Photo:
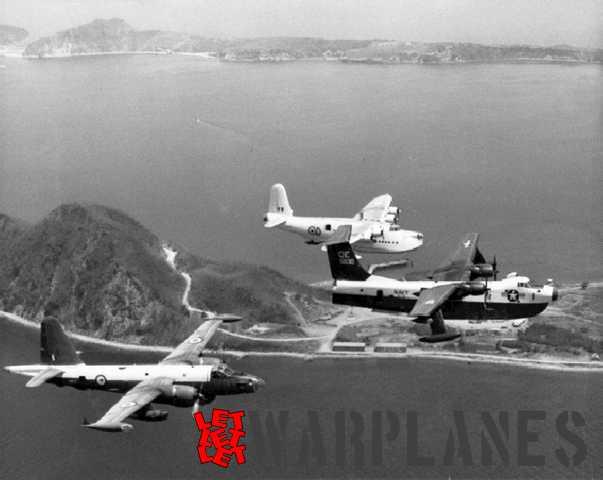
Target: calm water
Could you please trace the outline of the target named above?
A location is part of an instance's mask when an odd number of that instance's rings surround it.
[[[603,474],[603,413],[600,407],[603,396],[603,377],[599,374],[563,373],[486,365],[414,360],[318,360],[310,362],[287,359],[242,359],[230,361],[231,365],[267,378],[267,389],[252,395],[219,398],[212,406],[241,409],[262,419],[257,424],[248,419],[248,464],[231,466],[227,477],[332,477],[451,478],[601,478]],[[169,421],[155,424],[135,423],[135,430],[128,434],[105,434],[79,428],[83,417],[98,418],[119,396],[102,392],[81,392],[49,386],[27,390],[22,378],[0,371],[0,426],[0,478],[211,478],[226,473],[213,466],[201,466],[196,459],[195,445],[198,435],[188,409],[171,408]],[[38,331],[0,321],[0,365],[30,363],[38,361]],[[481,465],[481,412],[489,412],[495,419],[500,411],[509,412],[509,465],[505,465],[495,450],[492,467]],[[554,450],[562,446],[571,457],[577,449],[558,435],[555,425],[557,417],[564,410],[577,411],[584,419],[587,427],[567,427],[581,437],[587,449],[587,457],[575,468],[566,468],[555,458]],[[544,411],[544,419],[530,422],[529,429],[539,436],[529,446],[530,455],[544,455],[544,467],[519,466],[517,436],[519,411]],[[473,465],[465,465],[457,456],[448,466],[444,460],[449,431],[455,432],[454,411],[463,411]],[[287,464],[276,468],[271,445],[259,434],[268,432],[267,415],[277,417],[282,410],[290,412],[285,435]],[[84,359],[90,363],[156,361],[158,355],[126,354],[80,344]],[[421,456],[433,458],[433,466],[414,466],[406,453],[408,425],[407,412],[415,412],[419,423],[417,441]],[[321,466],[313,453],[304,456],[302,448],[321,444],[326,452]],[[310,431],[311,415],[318,419],[319,435],[311,437],[313,442],[303,442],[303,430]],[[347,433],[338,436],[334,418],[343,411]],[[343,465],[337,465],[335,442],[343,437]],[[377,437],[382,443],[380,463],[372,456]],[[382,413],[381,434],[372,421],[376,411]],[[351,441],[353,434],[364,449],[359,452]],[[394,413],[400,424],[389,419],[387,411]],[[354,434],[359,421],[364,429]],[[364,458],[361,466],[354,464]]]
[[[601,162],[601,66],[518,65],[420,66],[379,67],[313,63],[278,65],[234,65],[203,62],[187,57],[116,56],[112,57],[48,61],[3,60],[7,67],[0,74],[0,211],[34,221],[63,201],[99,202],[123,209],[163,237],[209,257],[240,259],[269,265],[304,281],[329,278],[325,255],[283,232],[268,232],[261,227],[270,184],[285,183],[297,214],[352,215],[375,195],[389,191],[404,210],[404,225],[425,232],[426,246],[413,256],[420,267],[434,266],[451,250],[465,231],[481,231],[481,245],[489,258],[495,252],[503,271],[521,271],[540,281],[551,276],[561,281],[602,278]]]

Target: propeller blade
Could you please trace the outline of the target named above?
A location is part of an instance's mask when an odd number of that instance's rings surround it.
[[[494,255],[492,263],[493,271],[493,278],[495,282],[497,279],[497,274],[499,273],[497,269],[497,263],[496,256]]]

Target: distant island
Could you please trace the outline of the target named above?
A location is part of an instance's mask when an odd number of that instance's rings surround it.
[[[22,41],[26,39],[29,33],[25,29],[9,25],[0,25],[0,45],[8,45],[17,43]]]
[[[25,42],[29,34],[25,29],[10,25],[0,25],[0,56],[11,57],[9,56],[17,57],[21,56],[26,44]]]
[[[56,58],[88,55],[144,53],[149,54],[171,54],[194,55],[208,59],[229,62],[275,63],[309,59],[357,64],[455,64],[478,63],[603,63],[603,49],[588,49],[562,45],[547,47],[523,45],[507,45],[491,46],[468,43],[439,42],[435,43],[406,42],[391,40],[332,40],[308,37],[277,37],[242,39],[226,39],[210,38],[185,33],[155,30],[136,30],[121,19],[95,19],[90,23],[35,40],[24,47],[21,53],[24,58]],[[0,46],[12,39],[21,38],[14,27],[5,27],[5,34],[0,26]]]

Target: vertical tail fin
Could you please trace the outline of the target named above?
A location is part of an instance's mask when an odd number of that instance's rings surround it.
[[[282,184],[274,184],[270,190],[269,204],[268,209],[268,213],[274,213],[289,216],[293,216],[293,210],[290,206],[285,188]]]
[[[73,345],[65,333],[57,319],[52,317],[46,317],[41,324],[41,340],[40,357],[41,363],[48,364],[65,365],[82,363]]]
[[[340,280],[362,281],[366,280],[370,275],[362,266],[359,262],[349,242],[352,227],[349,225],[341,225],[334,233],[327,243],[327,249],[332,276],[334,280],[342,279]]]

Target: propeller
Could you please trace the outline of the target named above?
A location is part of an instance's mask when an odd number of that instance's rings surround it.
[[[497,269],[497,262],[495,254],[494,256],[491,264],[493,269],[493,280],[496,281],[497,279],[497,275],[499,272]]]
[[[484,306],[484,310],[488,310],[489,309],[487,305],[488,297],[490,290],[488,286],[488,276],[484,277],[485,283],[484,300],[483,302]],[[494,265],[495,260],[494,258],[493,263],[494,276],[496,275],[496,271]]]

